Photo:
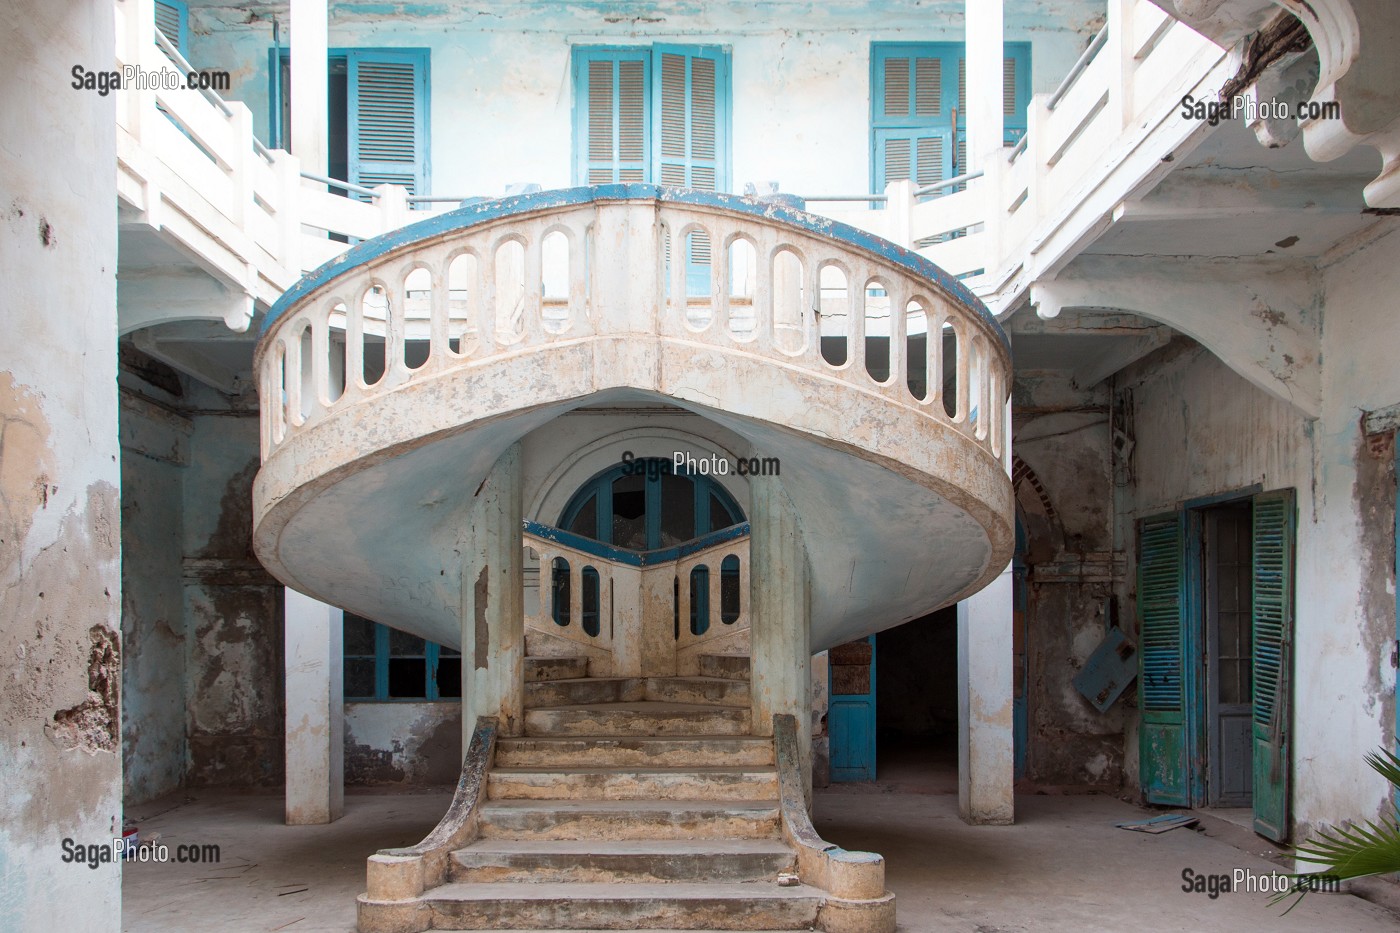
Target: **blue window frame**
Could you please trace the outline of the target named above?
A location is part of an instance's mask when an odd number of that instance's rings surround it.
[[[573,50],[575,179],[575,184],[652,183],[711,191],[729,191],[731,90],[729,50],[714,46],[659,45],[624,47],[577,47]]]
[[[881,191],[895,180],[910,180],[921,187],[966,173],[966,63],[963,43],[879,43],[872,45],[872,143],[872,190]],[[1026,132],[1026,112],[1030,97],[1030,43],[1005,43],[1003,95],[1005,144],[1014,145]]]
[[[349,613],[345,613],[343,637],[344,697],[347,701],[411,701],[455,699],[461,697],[461,657],[458,651]]]
[[[384,184],[402,185],[412,194],[427,194],[430,190],[430,50],[423,48],[334,48],[329,50],[328,172],[331,177],[372,188]],[[290,49],[269,49],[270,147],[290,148]]]
[[[746,521],[743,512],[725,488],[710,477],[673,469],[672,461],[659,458],[641,458],[611,468],[590,479],[573,496],[562,512],[559,528],[601,543],[639,552],[671,547]]]

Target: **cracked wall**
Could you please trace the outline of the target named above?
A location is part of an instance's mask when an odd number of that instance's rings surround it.
[[[6,299],[0,312],[6,347],[0,369],[0,915],[7,930],[99,929],[120,925],[120,872],[75,871],[58,864],[59,843],[67,836],[84,843],[106,843],[121,826],[119,730],[119,472],[116,424],[115,175],[91,167],[115,164],[113,98],[67,90],[71,63],[110,61],[115,27],[110,5],[18,1],[0,12],[7,48],[0,60],[0,108],[12,126],[24,128],[0,140],[0,269],[6,270]]]
[[[1123,726],[1130,712],[1122,699],[1102,714],[1080,694],[1072,682],[1107,633],[1120,558],[1114,543],[1108,394],[1106,386],[1077,390],[1065,373],[1018,371],[1013,406],[1015,463],[1013,475],[1026,542],[1025,670],[1023,687],[1027,721],[1024,781],[1036,786],[1090,786],[1116,788],[1123,783]]]

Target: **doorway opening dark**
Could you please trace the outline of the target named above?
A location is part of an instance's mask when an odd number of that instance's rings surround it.
[[[958,781],[958,656],[956,606],[952,606],[883,632],[877,635],[876,655],[879,660],[876,709],[877,767],[880,782],[916,786],[928,793],[957,793]]]

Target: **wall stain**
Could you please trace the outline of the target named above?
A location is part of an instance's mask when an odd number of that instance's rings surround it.
[[[120,650],[116,634],[101,626],[93,626],[88,633],[91,644],[88,659],[88,697],[77,705],[54,713],[52,726],[48,730],[51,739],[60,747],[108,751],[116,750],[120,737],[119,695],[120,691]]]

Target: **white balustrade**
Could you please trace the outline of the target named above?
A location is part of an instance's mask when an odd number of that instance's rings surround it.
[[[650,314],[641,321],[595,297],[594,288],[631,288],[632,268],[605,269],[603,261],[637,201],[603,200],[556,204],[545,199],[531,211],[485,219],[350,265],[294,301],[270,326],[258,349],[266,460],[292,435],[338,412],[415,382],[528,350],[604,336],[647,336],[738,351],[848,385],[952,427],[1000,457],[1000,425],[1010,363],[1002,338],[989,319],[904,263],[764,213],[648,199],[657,214],[652,243],[628,243],[634,263],[656,263],[658,286]],[[708,264],[685,263],[698,245],[708,251]]]

